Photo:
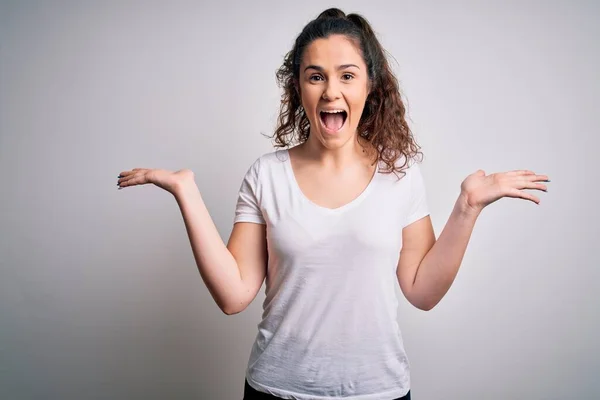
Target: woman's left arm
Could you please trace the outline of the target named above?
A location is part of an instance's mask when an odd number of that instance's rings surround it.
[[[450,216],[438,239],[436,240],[429,215],[403,228],[403,244],[397,270],[397,274],[401,290],[412,305],[423,310],[430,310],[439,302],[448,291],[456,276],[463,258],[476,221],[483,208],[503,197],[521,198],[539,204],[539,198],[522,190],[529,189],[547,191],[546,185],[538,182],[549,182],[547,175],[538,175],[531,171],[523,170],[491,174],[486,176],[484,171],[480,170],[464,179],[461,185],[461,191]]]

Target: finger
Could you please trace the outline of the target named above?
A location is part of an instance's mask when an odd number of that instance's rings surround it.
[[[146,173],[142,170],[138,169],[139,170],[135,172],[124,177],[118,179],[118,181],[117,185],[121,187],[132,186],[140,183],[139,180],[139,176],[143,177]]]
[[[540,202],[540,199],[530,193],[521,190],[515,189],[514,188],[509,191],[508,197],[519,198],[520,198],[531,201],[537,204],[541,203]]]
[[[136,168],[136,169],[128,171],[124,171],[119,174],[118,179],[118,184],[120,184],[129,180],[136,176],[136,174],[139,175],[140,173],[145,174],[148,169],[142,168]]]
[[[549,178],[547,175],[535,174],[521,174],[521,175],[513,177],[513,179],[515,179],[520,182],[550,182]]]
[[[121,182],[120,183],[121,186],[131,186],[140,185],[148,183],[145,172],[139,172],[135,174],[130,176]]]
[[[522,190],[523,189],[541,190],[542,191],[547,192],[547,187],[546,185],[541,183],[537,183],[537,181],[533,180],[528,180],[521,182],[521,183],[517,188]]]
[[[517,175],[526,176],[531,175],[535,175],[535,172],[534,172],[530,170],[518,170],[517,173]]]
[[[118,185],[120,188],[133,186],[137,184],[135,178],[132,178],[122,181],[119,182]]]
[[[537,174],[531,171],[525,171],[529,173],[521,173],[517,175],[533,181],[545,181],[549,182],[549,179],[547,175]]]
[[[146,168],[134,168],[134,169],[126,171],[123,171],[119,174],[118,178],[125,177],[132,175],[140,171],[147,170]]]
[[[136,174],[130,179],[125,182],[128,185],[126,186],[131,186],[140,185],[144,183],[144,175],[139,174],[141,175]]]
[[[121,185],[132,179],[135,175],[135,173],[127,173],[123,175],[120,175],[120,177],[118,180],[118,185]]]
[[[515,171],[510,171],[506,173],[509,176],[521,176],[534,175],[536,174],[532,171],[528,170],[513,170]]]

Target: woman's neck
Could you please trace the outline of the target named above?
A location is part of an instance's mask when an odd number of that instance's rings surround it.
[[[361,139],[363,144],[359,143],[357,139],[350,140],[342,146],[335,148],[327,148],[319,141],[309,136],[307,141],[297,146],[296,152],[302,158],[307,161],[311,161],[319,164],[324,168],[335,170],[342,170],[351,165],[357,163],[373,164],[377,155],[372,145],[368,142]]]

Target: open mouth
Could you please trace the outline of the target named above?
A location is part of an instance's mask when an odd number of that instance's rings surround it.
[[[331,111],[320,111],[320,119],[323,125],[328,131],[335,132],[339,131],[344,125],[347,118],[347,112],[343,110],[333,110]]]

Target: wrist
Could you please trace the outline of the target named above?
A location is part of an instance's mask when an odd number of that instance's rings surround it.
[[[482,207],[474,206],[469,203],[469,199],[467,193],[461,192],[459,196],[455,205],[455,210],[461,215],[469,217],[476,217],[480,214],[483,209]]]
[[[175,198],[179,199],[188,195],[192,193],[198,192],[198,188],[193,177],[190,179],[185,179],[179,180],[174,183],[171,193],[173,194]]]

